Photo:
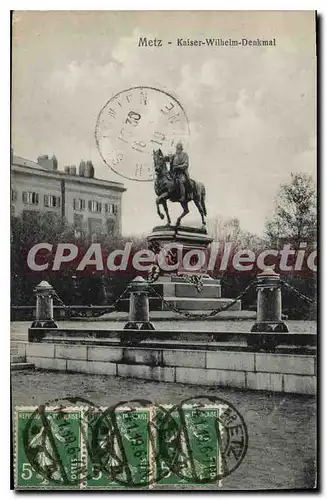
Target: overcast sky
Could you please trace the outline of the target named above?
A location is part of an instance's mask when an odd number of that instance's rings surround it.
[[[189,149],[191,177],[203,181],[207,190],[207,205],[209,216],[239,217],[243,229],[262,234],[265,218],[272,213],[274,196],[281,182],[288,182],[291,172],[306,172],[315,176],[316,120],[315,29],[313,12],[123,12],[15,12],[13,24],[13,82],[12,141],[15,154],[34,160],[40,154],[56,154],[60,170],[67,164],[78,164],[81,159],[92,159],[97,177],[124,182],[127,189],[123,203],[123,233],[147,233],[160,222],[155,213],[153,184],[127,181],[114,174],[103,162],[96,148],[94,132],[98,112],[111,96],[125,88],[141,85],[152,86],[172,93],[180,100],[189,118],[191,135]],[[174,42],[180,37],[251,38],[276,38],[276,47],[177,47]],[[173,41],[172,45],[156,48],[137,47],[140,35]],[[174,204],[171,214],[176,217],[181,210]],[[197,219],[194,209],[185,222]]]

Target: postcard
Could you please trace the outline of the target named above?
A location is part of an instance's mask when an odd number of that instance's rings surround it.
[[[11,230],[11,342],[12,488],[17,490],[70,491],[161,490],[217,491],[311,490],[317,488],[317,73],[317,15],[312,11],[50,11],[14,11],[12,15]]]

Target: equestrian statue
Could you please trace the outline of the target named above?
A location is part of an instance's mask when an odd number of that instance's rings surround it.
[[[206,224],[205,217],[207,214],[205,203],[205,188],[203,184],[194,180],[190,179],[188,171],[189,163],[188,154],[183,149],[183,145],[179,142],[176,146],[176,154],[165,156],[161,150],[153,150],[154,165],[155,171],[155,192],[157,196],[156,202],[158,214],[162,220],[165,216],[160,210],[160,205],[162,205],[167,218],[167,224],[170,225],[171,221],[167,205],[167,201],[178,202],[182,205],[183,211],[176,221],[176,228],[180,225],[182,218],[189,214],[188,203],[193,200],[201,216],[203,228]],[[167,169],[167,163],[171,165]]]

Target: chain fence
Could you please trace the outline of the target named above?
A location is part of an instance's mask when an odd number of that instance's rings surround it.
[[[168,309],[186,318],[191,319],[206,319],[214,316],[220,313],[229,309],[245,296],[245,295],[252,287],[255,284],[256,280],[256,279],[249,283],[246,287],[236,298],[231,301],[233,302],[228,303],[224,306],[213,310],[208,313],[193,313],[189,311],[182,310],[178,308],[172,304],[166,301],[156,290],[151,287],[151,291],[159,298],[161,299],[164,306]]]
[[[222,312],[226,311],[233,307],[236,303],[244,297],[257,282],[255,277],[235,299],[223,306],[205,313],[196,313],[186,310],[182,310],[172,303],[167,301],[152,285],[159,279],[160,272],[157,266],[153,266],[145,280],[149,286],[148,290],[150,295],[150,299],[154,297],[160,299],[165,309],[176,313],[188,319],[206,319],[217,315]],[[91,317],[98,317],[115,312],[121,311],[119,304],[129,293],[130,285],[128,285],[121,295],[116,299],[112,305],[103,307],[97,306],[97,310],[93,309],[91,312]],[[64,309],[67,313],[68,317],[86,317],[86,310],[79,311],[77,306],[66,305],[54,289],[53,296]],[[280,279],[281,286],[289,290],[306,303],[312,305],[316,305],[316,302],[285,281]],[[204,283],[202,276],[196,275],[180,274],[179,277],[182,277],[194,285],[199,293],[203,290]]]
[[[312,299],[301,292],[296,288],[285,281],[284,280],[280,280],[282,285],[283,286],[288,289],[305,302],[311,305],[317,305],[317,301],[313,300]]]
[[[182,310],[164,299],[164,297],[150,285],[156,282],[159,276],[156,271],[147,277],[146,281],[149,285],[149,293],[161,300],[166,310],[170,310],[189,319],[193,318],[200,319],[205,319],[216,315],[221,312],[226,311],[235,305],[238,301],[242,299],[247,292],[252,288],[256,281],[255,279],[233,300],[224,306],[213,310],[207,313],[193,313],[189,311]],[[92,310],[92,317],[98,317],[121,310],[118,306],[121,300],[125,298],[129,291],[129,286],[128,286],[110,307],[103,306],[97,310]],[[53,293],[53,297],[64,309],[67,313],[68,317],[86,317],[86,311],[79,311],[76,307],[65,304],[54,289]],[[203,279],[201,276],[189,275],[184,274],[179,276],[185,278],[194,285],[199,293],[203,290]]]
[[[106,306],[97,306],[97,310],[93,309],[91,312],[91,317],[98,317],[115,312],[117,312],[118,308],[118,304],[124,297],[128,291],[128,286],[123,292],[114,302],[110,307]],[[68,317],[81,317],[86,318],[86,310],[80,310],[75,306],[66,305],[59,296],[55,290],[52,292],[53,296],[57,301],[64,309],[67,313]]]

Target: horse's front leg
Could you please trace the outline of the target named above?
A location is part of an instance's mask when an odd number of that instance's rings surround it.
[[[171,221],[168,209],[167,203],[167,199],[164,199],[162,202],[163,207],[166,214],[168,226],[169,225],[171,224]]]
[[[161,219],[164,219],[164,215],[160,210],[160,204],[163,204],[163,202],[166,198],[167,197],[167,193],[164,193],[162,194],[156,198],[157,213]]]

